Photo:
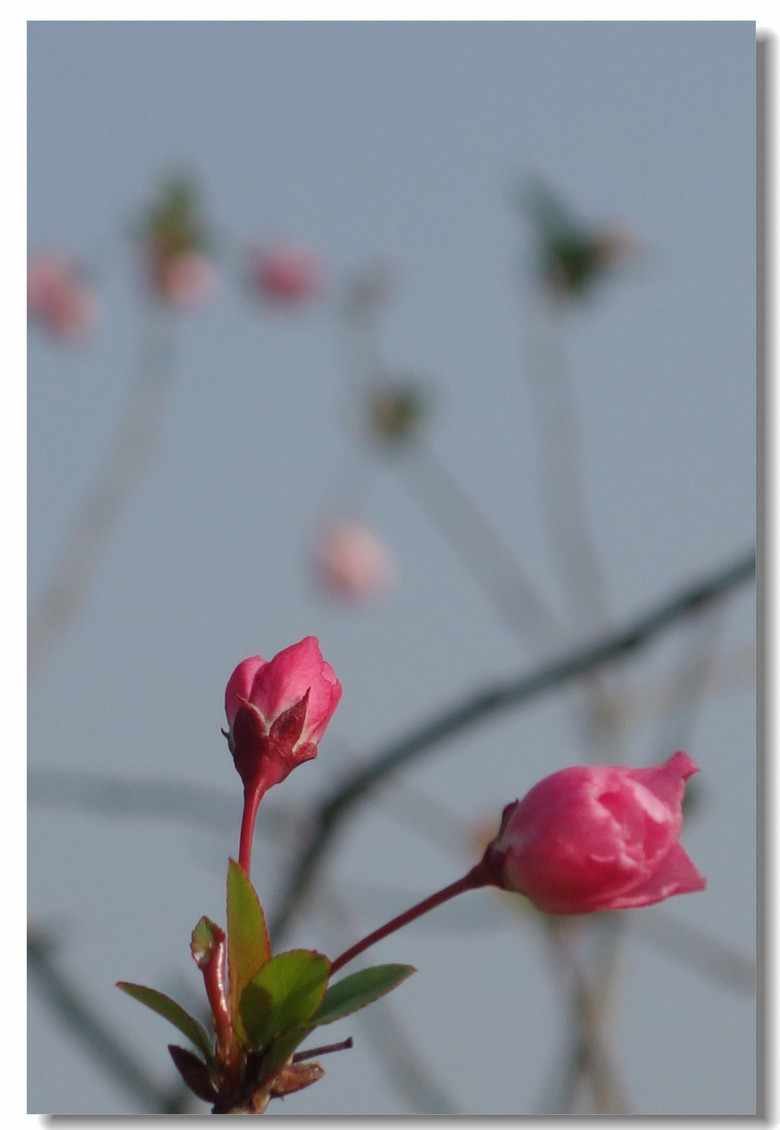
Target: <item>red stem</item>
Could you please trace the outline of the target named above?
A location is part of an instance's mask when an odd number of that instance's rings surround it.
[[[223,1059],[229,1059],[234,1039],[232,1020],[227,999],[226,956],[224,937],[208,963],[203,969],[204,981],[215,1024],[218,1046]]]
[[[465,891],[493,884],[494,880],[482,861],[460,879],[425,899],[391,920],[352,946],[332,962],[330,971],[331,975],[336,972],[355,957],[375,943],[446,901]]]
[[[240,833],[239,856],[239,863],[249,879],[250,872],[255,821],[260,802],[267,789],[266,782],[260,781],[244,789],[244,805]]]

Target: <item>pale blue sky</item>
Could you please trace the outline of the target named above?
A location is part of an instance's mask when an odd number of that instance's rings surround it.
[[[221,280],[214,302],[173,326],[178,361],[158,450],[105,558],[81,615],[30,689],[29,764],[203,783],[235,801],[236,825],[202,831],[173,820],[130,820],[32,804],[29,820],[29,907],[33,922],[62,932],[61,963],[160,1079],[167,1075],[166,1026],[112,988],[117,978],[197,992],[188,935],[202,912],[220,919],[226,858],[237,850],[239,784],[220,733],[224,684],[237,661],[315,633],[344,685],[344,698],[318,757],[279,789],[278,803],[305,807],[343,767],[475,689],[534,667],[390,464],[372,455],[351,432],[337,321],[341,286],[377,256],[398,264],[399,288],[381,329],[388,358],[401,370],[419,373],[434,393],[429,444],[479,502],[549,601],[563,609],[536,492],[537,449],[525,369],[533,333],[525,228],[507,201],[513,183],[530,172],[544,177],[586,220],[629,224],[644,251],[566,320],[566,345],[583,434],[585,487],[609,583],[615,625],[751,546],[755,525],[754,24],[748,23],[32,23],[29,27],[29,246],[65,245],[87,263],[101,292],[102,320],[94,342],[68,350],[32,333],[29,348],[29,601],[36,608],[80,501],[102,465],[129,392],[143,317],[131,231],[170,167],[188,167],[199,180]],[[552,982],[540,933],[516,926],[481,892],[458,913],[387,939],[375,959],[413,962],[419,971],[392,1004],[457,1110],[470,1114],[533,1113],[563,1040],[561,996]],[[645,1114],[750,1114],[754,1108],[754,1003],[633,938],[627,947],[617,1030],[621,1065],[636,1109]],[[702,812],[686,832],[686,845],[709,881],[707,894],[672,901],[663,910],[750,954],[755,942],[755,689],[750,680],[705,702],[684,742],[702,769]],[[583,757],[568,695],[504,715],[453,742],[405,775],[406,787],[434,797],[466,821],[489,821],[541,776]],[[350,826],[329,871],[333,888],[364,931],[464,871],[466,860],[408,829],[410,796],[389,789]],[[399,587],[383,605],[353,611],[329,602],[311,585],[306,553],[320,517],[357,499],[398,556]],[[30,1110],[124,1115],[135,1110],[31,993]],[[277,233],[318,248],[329,266],[327,296],[290,317],[256,307],[241,286],[241,247]],[[273,1109],[274,1115],[414,1113],[377,1061],[368,1031],[357,1021],[333,1036],[356,1035],[356,1049],[330,1061],[324,1081]],[[753,642],[754,600],[750,586],[728,606],[717,648],[724,656]],[[670,754],[680,737],[657,721],[634,728],[624,761],[640,765]],[[686,635],[677,633],[625,668],[631,684],[675,670]],[[340,932],[320,913],[301,922],[291,943],[340,950]],[[254,878],[270,909],[277,893],[273,866]]]

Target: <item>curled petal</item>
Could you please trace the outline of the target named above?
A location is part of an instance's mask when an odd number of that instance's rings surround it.
[[[622,896],[616,896],[612,901],[610,909],[624,909],[650,905],[675,895],[690,893],[706,889],[706,880],[697,869],[685,850],[679,843],[674,843],[665,857],[644,882],[633,888]]]

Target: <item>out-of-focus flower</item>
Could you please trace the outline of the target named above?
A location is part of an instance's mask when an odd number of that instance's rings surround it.
[[[76,341],[88,336],[94,328],[97,319],[98,309],[97,297],[80,269],[64,255],[54,252],[50,252],[39,255],[28,264],[27,303],[29,320],[42,325],[58,338]]]
[[[481,866],[489,872],[496,885],[526,895],[538,909],[553,914],[572,914],[640,907],[680,894],[703,890],[707,883],[678,841],[682,825],[682,805],[686,780],[699,769],[684,752],[677,752],[662,766],[644,769],[599,766],[567,768],[542,780],[522,799],[505,807],[498,835],[485,852]]]
[[[342,688],[330,664],[323,659],[317,638],[310,636],[278,653],[270,662],[259,656],[248,658],[237,666],[226,686],[225,706],[229,729],[227,736],[236,767],[246,787],[253,787],[260,781],[266,788],[283,780],[295,766],[316,756],[318,743],[321,739],[341,697]]]
[[[322,290],[324,278],[324,267],[321,257],[310,248],[297,245],[279,243],[262,249],[258,248],[250,250],[248,276],[250,288],[264,298],[280,305],[294,305],[318,295]]]
[[[337,595],[351,600],[360,601],[383,595],[393,584],[396,574],[395,565],[389,550],[383,541],[362,522],[347,518],[339,518],[328,524],[322,531],[316,550],[315,565],[318,577],[328,590]]]
[[[215,288],[215,273],[211,261],[200,252],[191,251],[178,254],[159,254],[153,259],[152,272],[155,289],[164,300],[173,306],[193,308],[202,304],[210,298]]]
[[[198,211],[195,187],[188,177],[175,177],[165,184],[156,203],[149,208],[142,234],[149,278],[156,295],[170,306],[177,308],[195,308],[211,297],[215,284],[215,275],[212,263],[205,252],[206,236]]]

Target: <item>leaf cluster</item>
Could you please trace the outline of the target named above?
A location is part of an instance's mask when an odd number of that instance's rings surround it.
[[[209,992],[214,1032],[210,1035],[204,1026],[165,993],[137,984],[118,982],[119,988],[173,1024],[187,1039],[195,1050],[169,1045],[172,1060],[190,1090],[201,1100],[211,1103],[213,1113],[262,1113],[271,1098],[280,1097],[311,1084],[324,1073],[317,1063],[302,1063],[308,1053],[295,1051],[314,1029],[343,1018],[390,992],[415,971],[410,965],[390,964],[364,969],[330,985],[331,961],[315,950],[296,949],[272,955],[264,914],[258,896],[240,864],[230,860],[227,885],[227,981],[218,1000]],[[205,975],[211,962],[219,960],[226,935],[206,917],[201,919],[192,934],[192,956]],[[216,1013],[222,1010],[229,1019],[229,1039],[221,1038]]]

